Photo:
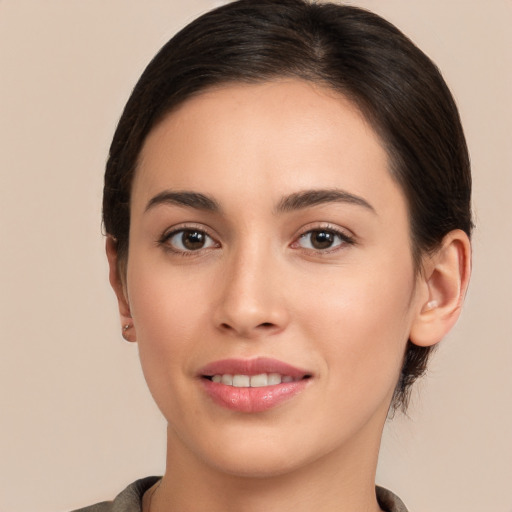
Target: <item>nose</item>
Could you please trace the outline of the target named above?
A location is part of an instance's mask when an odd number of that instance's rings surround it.
[[[214,319],[216,328],[227,334],[246,339],[254,339],[276,334],[283,331],[289,323],[289,312],[286,306],[284,281],[276,258],[266,247],[254,247],[234,253],[227,258],[225,272],[222,277],[223,281],[220,287],[220,296],[215,308]]]

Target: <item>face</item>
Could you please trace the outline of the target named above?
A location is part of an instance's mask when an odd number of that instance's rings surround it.
[[[290,80],[256,85],[228,85],[190,99],[161,122],[148,136],[142,152],[132,191],[130,238],[125,291],[148,387],[169,423],[169,444],[184,459],[232,474],[270,475],[298,469],[321,460],[344,461],[356,456],[376,457],[381,431],[400,371],[407,339],[420,303],[411,252],[407,208],[401,190],[390,175],[388,157],[377,136],[352,103],[333,92],[304,82]]]

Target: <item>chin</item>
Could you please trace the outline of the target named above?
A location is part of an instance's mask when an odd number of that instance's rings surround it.
[[[339,439],[332,439],[331,433],[326,432],[324,436],[309,436],[296,424],[294,428],[289,424],[280,428],[255,428],[226,428],[224,435],[216,435],[204,436],[200,441],[192,439],[190,447],[195,453],[196,458],[203,464],[219,473],[241,478],[269,478],[289,475],[313,464],[338,448]]]
[[[268,447],[263,450],[260,448],[253,450],[233,450],[228,453],[224,453],[219,456],[212,457],[211,464],[216,470],[234,477],[245,478],[270,478],[292,473],[299,468],[304,466],[305,462],[301,458],[291,457],[282,453],[269,453]]]

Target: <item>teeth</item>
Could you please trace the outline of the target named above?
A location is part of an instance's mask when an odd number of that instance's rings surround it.
[[[233,385],[233,376],[228,374],[224,374],[223,376],[222,374],[221,380],[222,384],[231,385]]]
[[[235,375],[233,376],[233,380],[232,382],[234,387],[250,387],[250,377],[246,375]]]
[[[263,387],[268,385],[268,378],[267,374],[261,374],[259,375],[251,376],[250,381],[250,386],[253,387]]]
[[[265,373],[251,376],[238,374],[234,375],[229,374],[215,375],[211,377],[212,382],[225,384],[230,386],[242,388],[253,387],[262,387],[292,382],[296,381],[293,377],[276,373],[270,373],[268,374]]]
[[[281,375],[277,373],[272,373],[268,374],[268,385],[273,385],[280,384],[282,381]]]

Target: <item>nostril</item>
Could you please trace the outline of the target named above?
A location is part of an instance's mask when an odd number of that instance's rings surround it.
[[[279,324],[272,322],[265,322],[250,324],[249,321],[247,325],[241,322],[237,324],[228,321],[219,323],[217,328],[226,335],[233,334],[238,334],[243,337],[248,337],[265,335],[269,335],[279,331]]]

